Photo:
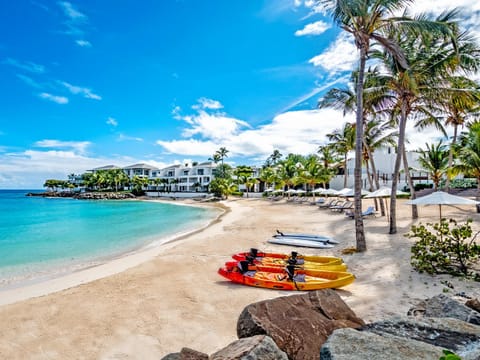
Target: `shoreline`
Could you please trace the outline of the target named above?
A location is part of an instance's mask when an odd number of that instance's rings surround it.
[[[35,354],[48,354],[51,358],[126,359],[158,359],[185,346],[209,354],[221,349],[237,339],[236,323],[241,312],[248,304],[281,296],[293,295],[295,292],[250,287],[231,283],[217,274],[217,269],[237,251],[247,251],[251,246],[266,251],[289,253],[297,248],[267,243],[275,231],[315,233],[331,236],[341,243],[334,248],[325,250],[301,249],[304,254],[341,256],[356,279],[354,283],[336,291],[358,316],[368,322],[384,319],[394,315],[405,315],[409,308],[426,298],[445,292],[452,294],[463,291],[468,295],[480,297],[480,288],[477,283],[447,276],[431,276],[414,272],[409,263],[411,239],[403,236],[414,222],[434,222],[438,217],[438,206],[419,207],[420,219],[412,221],[409,207],[400,202],[398,206],[398,234],[389,235],[386,217],[370,217],[364,221],[367,243],[367,252],[350,255],[341,255],[342,249],[354,246],[354,222],[343,215],[309,205],[270,201],[263,199],[229,199],[221,203],[230,208],[219,220],[203,230],[162,246],[158,255],[126,270],[63,290],[0,307],[0,316],[3,320],[0,335],[0,355],[10,359],[23,359]],[[460,209],[444,207],[441,213],[461,221],[467,217],[473,218],[476,231],[480,230],[480,217],[470,206]],[[443,281],[450,282],[454,289],[444,286]],[[363,203],[365,208],[370,204],[370,200]]]
[[[156,239],[133,250],[115,254],[102,256],[88,262],[82,263],[78,265],[78,269],[70,269],[58,275],[48,275],[30,280],[25,280],[0,289],[0,306],[7,305],[32,298],[44,296],[119,273],[148,261],[156,257],[164,250],[167,245],[194,235],[218,222],[230,209],[222,204],[209,203],[205,204],[199,204],[191,203],[187,200],[182,203],[177,203],[173,201],[154,199],[139,199],[126,199],[121,201],[152,201],[168,203],[180,206],[189,206],[206,207],[219,209],[219,213],[211,220],[199,227],[189,230],[173,234],[167,237]]]

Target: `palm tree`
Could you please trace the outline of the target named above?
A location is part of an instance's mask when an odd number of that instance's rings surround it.
[[[457,25],[451,20],[457,15],[456,10],[443,14],[434,21],[430,21],[422,16],[414,20],[421,25],[419,29],[427,25],[428,32],[416,31],[412,33],[393,28],[389,28],[389,37],[401,45],[404,56],[409,65],[408,68],[399,65],[397,58],[387,51],[383,52],[383,64],[387,71],[383,76],[386,92],[390,91],[396,98],[396,102],[393,107],[389,109],[393,121],[398,119],[399,137],[398,135],[397,155],[394,167],[394,176],[392,180],[392,195],[390,199],[390,233],[396,233],[396,194],[402,157],[411,191],[411,197],[415,198],[413,184],[409,176],[408,166],[405,149],[405,133],[407,120],[412,113],[422,114],[421,120],[415,125],[420,128],[433,125],[443,132],[445,132],[438,116],[431,112],[432,104],[442,97],[444,93],[439,86],[444,79],[459,69],[476,69],[476,61],[457,52],[461,49],[471,50],[471,45],[462,43],[467,37],[457,36]],[[417,217],[416,208],[412,206],[412,216]],[[373,52],[372,57],[377,57],[381,52]]]
[[[420,155],[418,159],[419,164],[428,172],[434,183],[434,188],[436,192],[438,190],[439,184],[442,178],[446,174],[448,167],[448,152],[446,147],[441,141],[436,144],[426,144],[426,150],[421,149],[418,151]]]
[[[461,126],[463,127],[468,118],[478,114],[480,110],[480,100],[479,85],[475,82],[463,76],[453,76],[447,80],[449,86],[440,105],[440,106],[446,115],[445,121],[445,125],[452,125],[454,130],[449,152],[448,167],[451,168],[453,164],[453,151],[456,145],[458,133],[458,127]],[[447,178],[445,188],[448,192],[450,185],[450,177],[447,173]]]
[[[457,155],[459,162],[452,167],[453,172],[457,174],[462,173],[468,176],[476,177],[477,181],[477,188],[476,201],[480,200],[480,122],[478,120],[468,125],[468,132],[462,133],[459,139],[459,143],[457,146]],[[477,204],[477,212],[480,212],[480,208]]]
[[[283,155],[281,154],[279,150],[274,150],[272,154],[268,157],[265,163],[266,166],[272,166],[276,165]]]
[[[344,187],[347,187],[348,174],[347,167],[348,153],[354,149],[355,143],[355,132],[354,125],[350,123],[345,123],[343,128],[334,130],[332,133],[326,135],[332,146],[337,153],[341,154],[344,158],[343,162],[344,174]]]
[[[252,182],[254,185],[254,181],[253,183],[251,175],[253,174],[253,170],[250,166],[240,165],[242,166],[237,166],[235,170],[234,169],[234,174],[237,178],[237,183],[240,184],[244,184],[246,187],[246,191],[247,197],[248,199],[249,187],[250,186],[252,186]]]
[[[355,195],[355,218],[356,248],[359,252],[367,250],[362,215],[362,204],[361,200],[362,180],[361,176],[362,166],[363,126],[363,91],[365,67],[371,41],[377,42],[396,57],[400,66],[407,68],[408,66],[398,44],[384,36],[378,31],[387,26],[393,25],[399,18],[387,18],[386,15],[404,9],[413,0],[318,0],[340,26],[354,37],[356,47],[359,51],[359,63],[358,76],[356,84],[356,130],[354,175],[355,181],[354,191]]]

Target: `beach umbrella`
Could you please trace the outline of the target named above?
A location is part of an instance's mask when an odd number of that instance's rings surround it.
[[[442,216],[441,209],[442,205],[470,205],[479,204],[480,202],[463,197],[452,195],[448,193],[441,191],[437,191],[428,195],[411,200],[407,201],[406,204],[415,205],[439,205],[440,220],[441,222]]]
[[[275,190],[272,188],[269,188],[265,189],[265,192],[272,192]]]
[[[345,188],[336,193],[338,196],[345,197],[350,197],[354,196],[354,189]],[[370,194],[371,193],[367,191],[363,189],[362,188],[361,193],[362,196]]]
[[[391,191],[393,190],[389,187],[380,187],[379,189],[366,195],[365,198],[381,198],[385,199],[391,196]],[[389,220],[389,213],[388,206],[386,200],[385,201],[385,206],[387,219]],[[396,193],[397,197],[399,195],[408,195],[408,193],[397,190]]]
[[[379,189],[366,195],[365,198],[377,198],[390,197],[392,189],[388,187],[380,187]],[[397,197],[399,195],[408,195],[408,193],[397,190],[396,193]]]
[[[325,195],[336,195],[337,193],[337,191],[333,189],[329,188],[330,189],[326,189],[322,191],[322,194]]]
[[[312,193],[324,194],[324,193],[326,190],[322,188],[317,188],[313,190],[312,189]]]
[[[298,191],[294,189],[290,189],[286,191],[285,192],[285,193],[290,194],[298,193],[296,192]]]

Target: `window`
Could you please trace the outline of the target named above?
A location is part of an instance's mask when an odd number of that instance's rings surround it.
[[[204,169],[198,169],[197,172],[198,175],[204,175]]]

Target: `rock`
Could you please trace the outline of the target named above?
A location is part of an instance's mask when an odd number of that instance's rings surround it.
[[[390,334],[407,339],[419,341],[450,350],[459,355],[464,359],[480,359],[480,327],[454,318],[426,318],[417,319],[406,317],[398,316],[393,318],[365,325],[360,330],[374,333],[378,335]]]
[[[189,348],[183,347],[179,353],[172,353],[167,355],[160,360],[209,360],[209,356],[208,355]]]
[[[333,289],[325,289],[298,295],[285,296],[248,305],[242,312],[237,323],[237,334],[240,339],[257,335],[269,335],[280,349],[287,353],[290,359],[317,359],[321,346],[335,329],[348,327],[357,328],[365,324],[345,303]]]
[[[321,348],[320,355],[320,359],[325,360],[363,360],[367,359],[372,360],[438,360],[443,354],[443,349],[429,344],[394,336],[387,334],[381,336],[370,332],[346,328],[335,330]],[[314,359],[313,357],[308,359]]]
[[[447,317],[454,318],[474,324],[480,325],[480,313],[472,309],[458,301],[451,298],[443,294],[439,294],[439,295],[423,301],[409,310],[407,314],[410,315],[418,316],[422,315],[426,317]]]
[[[480,313],[480,302],[479,300],[475,298],[476,299],[470,299],[466,301],[465,305],[470,308]]]
[[[246,359],[251,360],[289,360],[285,352],[281,351],[275,343],[270,337],[263,335],[258,335],[251,337],[245,338],[235,341],[223,349],[211,355],[209,360],[242,360]]]

